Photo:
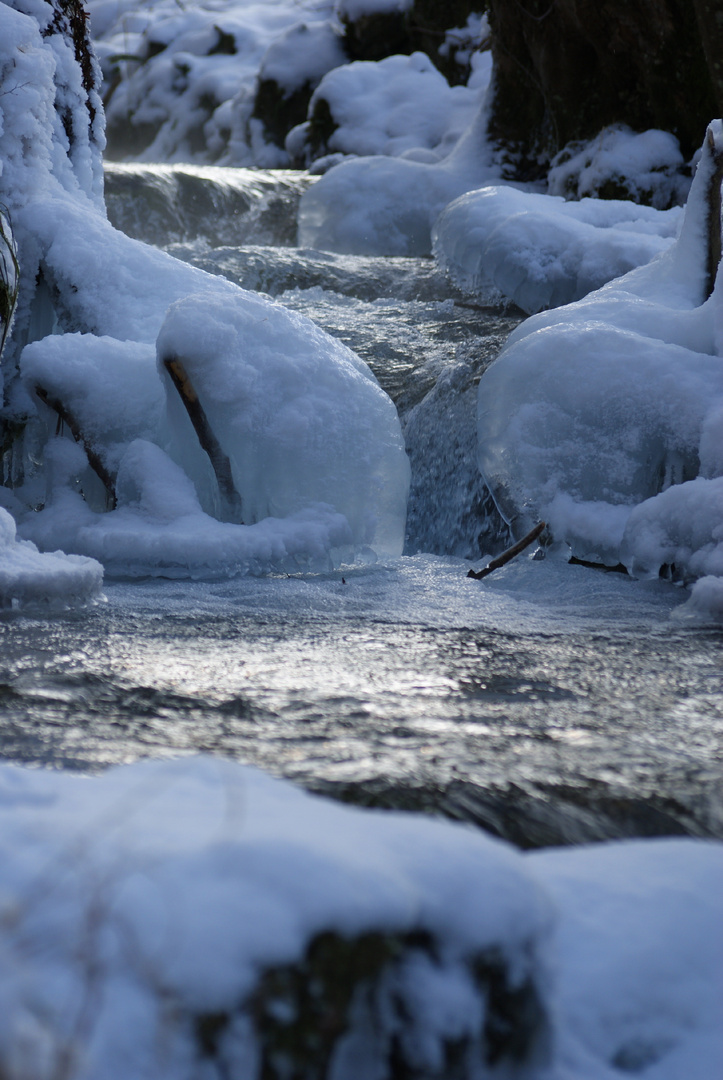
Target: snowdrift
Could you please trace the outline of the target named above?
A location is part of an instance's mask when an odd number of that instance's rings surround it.
[[[723,404],[720,316],[723,292],[720,274],[715,278],[719,255],[721,160],[723,153],[723,127],[718,120],[710,126],[677,241],[654,260],[571,305],[531,317],[512,334],[505,350],[480,380],[478,414],[479,464],[498,504],[515,531],[522,532],[539,517],[548,522],[556,540],[566,542],[577,557],[613,564],[623,560],[633,574],[657,574],[666,567],[684,580],[720,573],[723,526],[717,495],[722,468],[720,435]],[[704,583],[697,585],[698,604]]]
[[[163,1079],[220,1074],[248,1079],[297,1075],[353,1080],[395,1076],[484,1079],[493,1076],[558,1080],[579,1075],[604,1080],[643,1070],[655,1080],[711,1075],[721,1052],[720,1004],[723,961],[718,898],[723,887],[723,846],[714,842],[645,841],[525,855],[472,829],[408,814],[347,808],[231,762],[202,757],[172,762],[147,762],[111,770],[98,779],[0,765],[0,893],[1,901],[0,1067],[6,1076],[53,1076],[62,1068],[76,1080]]]

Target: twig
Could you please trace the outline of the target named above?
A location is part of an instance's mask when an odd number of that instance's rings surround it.
[[[525,536],[519,541],[490,562],[488,566],[479,571],[469,570],[467,577],[479,580],[485,577],[493,571],[503,566],[526,548],[542,533],[546,526],[545,522],[541,521]]]
[[[58,399],[52,396],[40,385],[36,385],[34,389],[37,396],[51,409],[57,414],[59,418],[69,429],[75,441],[83,446],[91,469],[95,472],[105,488],[107,500],[110,509],[115,509],[116,505],[115,481],[106,468],[98,453],[91,444],[84,436],[77,420],[67,407]]]
[[[185,407],[201,446],[209,458],[217,480],[220,493],[233,517],[241,522],[241,498],[234,484],[230,460],[223,450],[207,418],[196,391],[184,366],[178,357],[170,357],[162,361]]]

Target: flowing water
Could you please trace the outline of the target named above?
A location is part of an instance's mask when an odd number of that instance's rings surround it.
[[[147,756],[208,752],[230,755],[334,796],[367,804],[409,807],[469,820],[525,846],[637,835],[723,836],[723,631],[688,624],[672,615],[682,594],[666,582],[644,583],[561,562],[522,557],[482,583],[466,579],[467,561],[506,545],[506,529],[490,504],[475,466],[475,403],[478,378],[522,316],[491,294],[474,305],[451,289],[429,260],[346,257],[293,248],[295,206],[310,178],[303,174],[150,166],[110,166],[106,196],[113,223],[197,265],[272,296],[344,340],[368,362],[399,408],[413,470],[406,556],[393,566],[356,567],[322,575],[214,582],[108,582],[105,603],[80,612],[7,615],[0,624],[0,730],[6,759],[90,771]]]

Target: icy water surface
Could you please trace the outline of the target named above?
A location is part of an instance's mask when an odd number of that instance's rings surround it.
[[[721,668],[723,636],[719,630],[689,627],[669,618],[677,599],[666,584],[647,585],[577,567],[523,560],[482,583],[468,580],[464,561],[416,556],[395,564],[304,578],[248,579],[217,584],[153,582],[111,584],[105,605],[60,617],[9,617],[0,626],[4,754],[14,760],[90,771],[141,757],[207,751],[228,755],[338,797],[375,805],[413,807],[477,822],[524,846],[619,836],[687,833],[723,837]]]
[[[107,602],[82,612],[0,618],[0,747],[6,759],[92,771],[137,758],[203,751],[229,755],[342,798],[387,806],[405,806],[474,821],[525,846],[623,836],[685,833],[723,837],[723,630],[689,625],[670,615],[685,595],[666,583],[643,584],[612,574],[524,556],[481,583],[466,579],[469,561],[506,545],[505,527],[489,503],[476,466],[476,385],[522,316],[491,295],[472,305],[448,285],[431,260],[347,257],[293,248],[295,211],[300,193],[312,180],[303,174],[149,166],[111,166],[106,174],[109,214],[118,227],[165,247],[176,256],[270,296],[312,318],[363,356],[398,406],[412,467],[406,558],[393,566],[344,569],[323,576],[198,583],[155,581],[107,583]]]

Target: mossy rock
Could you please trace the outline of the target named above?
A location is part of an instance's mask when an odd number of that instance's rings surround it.
[[[221,1064],[229,1080],[241,1080],[240,1064],[248,1069],[250,1039],[256,1042],[256,1071],[261,1080],[322,1080],[353,1059],[361,1046],[382,1080],[462,1080],[499,1067],[512,1076],[516,1069],[544,1063],[549,1053],[548,1024],[532,974],[515,983],[503,953],[495,948],[469,957],[460,964],[479,1003],[477,1026],[458,1026],[447,1033],[436,1031],[434,1053],[421,1048],[428,1034],[425,1010],[420,1013],[415,972],[447,975],[452,967],[441,946],[426,930],[403,933],[372,931],[348,938],[332,931],[315,935],[300,961],[262,971],[255,990],[237,1010],[199,1014],[193,1018],[193,1031],[199,1059]]]

